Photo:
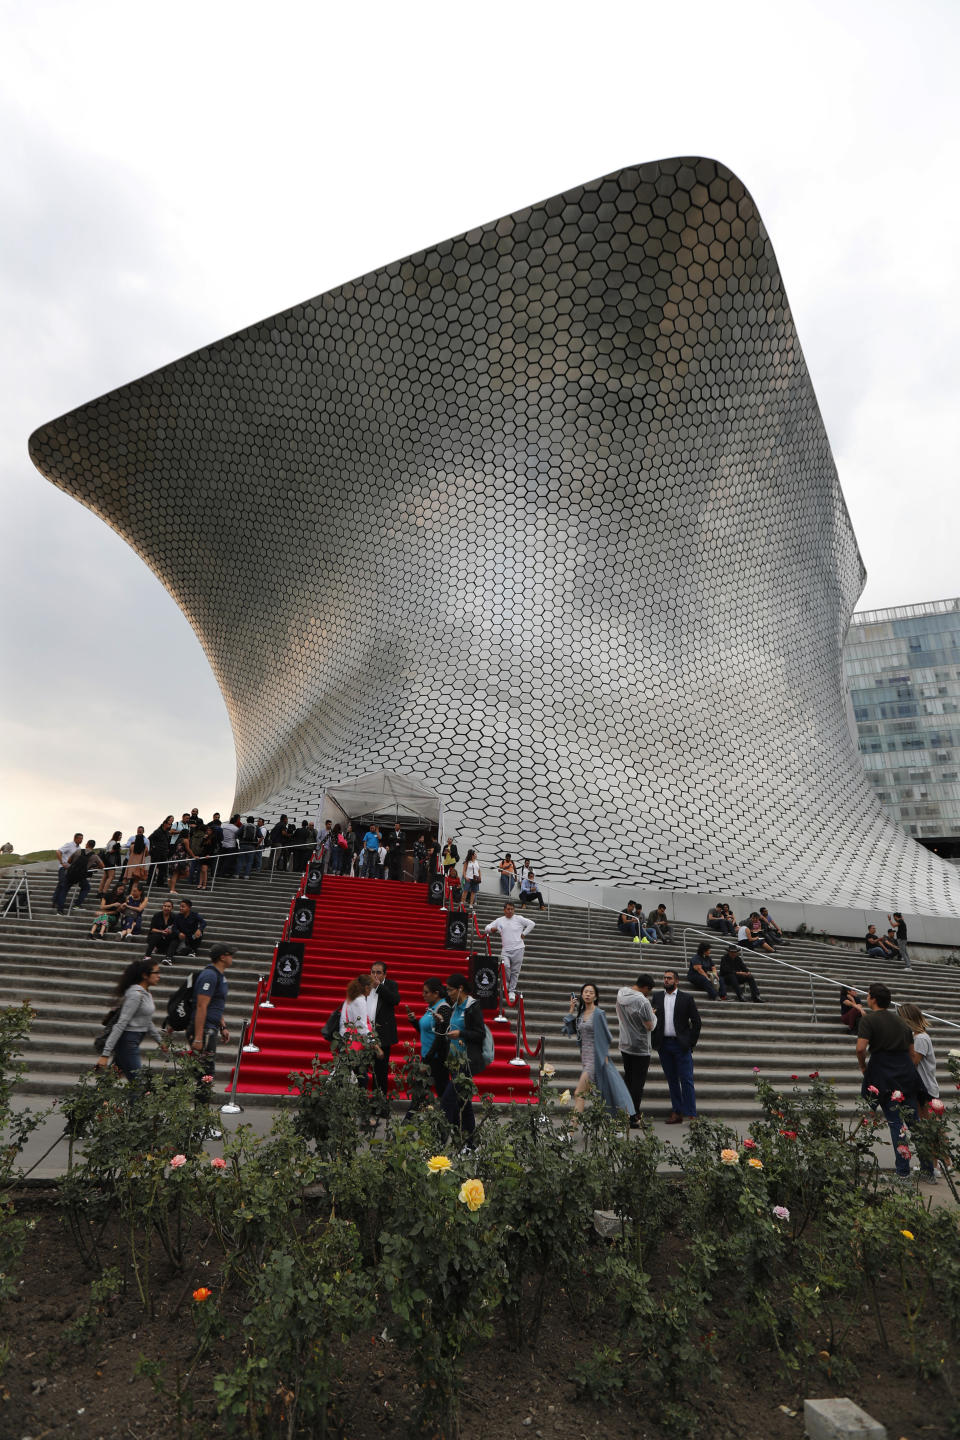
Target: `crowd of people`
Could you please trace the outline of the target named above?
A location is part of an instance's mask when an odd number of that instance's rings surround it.
[[[467,1152],[476,1144],[476,1118],[473,1106],[473,1078],[485,1068],[485,1038],[487,1034],[480,1005],[469,992],[469,981],[463,973],[454,971],[444,980],[430,976],[422,986],[424,1008],[420,1016],[408,1005],[404,1011],[416,1034],[420,1055],[442,1111]],[[357,1039],[367,1044],[373,1057],[370,1069],[358,1077],[380,1096],[381,1113],[386,1113],[390,1052],[398,1042],[397,1011],[400,1000],[398,985],[388,978],[386,963],[377,962],[349,983],[341,1008],[330,1016],[325,1033],[336,1049]],[[413,1097],[409,1112],[419,1103]]]
[[[212,862],[224,876],[246,879],[262,866],[265,849],[277,847],[277,869],[303,869],[315,855],[327,874],[422,882],[439,869],[447,879],[454,902],[474,911],[484,877],[477,852],[470,848],[462,861],[454,838],[442,842],[426,829],[412,838],[402,829],[325,822],[319,834],[312,824],[282,816],[272,828],[253,816],[203,821],[195,808],[177,820],[169,814],[149,836],[142,825],[125,841],[117,830],[102,851],[78,832],[58,850],[59,870],[51,904],[63,915],[72,889],[78,892],[73,908],[83,908],[99,871],[99,886],[90,939],[143,937],[146,955],[125,967],[98,1064],[113,1064],[130,1079],[135,1078],[146,1033],[166,1049],[173,1032],[169,1022],[158,1030],[151,993],[164,966],[181,954],[197,956],[207,924],[191,900],[176,893],[182,883],[206,890]],[[678,1124],[697,1115],[693,1057],[702,1023],[693,995],[680,990],[678,972],[668,967],[659,993],[646,971],[615,995],[622,1077],[615,1063],[613,1035],[595,983],[587,982],[572,996],[562,1029],[578,1043],[582,1067],[572,1100],[581,1112],[590,1088],[637,1126],[652,1053],[656,1052],[671,1096],[667,1123]],[[925,1016],[912,1004],[892,1011],[890,991],[878,982],[866,992],[842,986],[839,1018],[856,1036],[865,1098],[885,1114],[895,1146],[897,1175],[909,1177],[908,1122],[939,1104],[935,1056]],[[464,975],[455,971],[444,981],[434,976],[424,981],[422,1014],[404,1006],[441,1109],[469,1149],[474,1144],[473,1077],[484,1068],[485,1022]],[[700,941],[687,966],[687,983],[696,991],[722,1003],[730,994],[764,1003],[745,956],[750,950],[771,953],[790,942],[765,905],[738,921],[728,904],[719,901],[707,910],[706,927],[725,938],[718,965],[711,940]],[[399,990],[380,961],[351,982],[342,1005],[331,1017],[328,1038],[362,1037],[372,1048],[368,1082],[386,1108],[391,1049],[398,1043]],[[510,1004],[516,997],[526,940],[535,923],[517,911],[544,902],[532,863],[505,853],[495,867],[504,913],[486,926],[486,935],[498,935]],[[230,1038],[224,1019],[231,948],[220,944],[191,982],[186,1018],[188,1044],[206,1075],[212,1073],[218,1043]],[[617,930],[635,944],[668,944],[675,937],[664,905],[630,900],[617,917]],[[910,963],[905,918],[893,911],[884,935],[869,925],[864,947],[868,956]],[[150,885],[166,884],[169,896],[147,922]],[[933,1158],[919,1155],[922,1178],[933,1178]]]

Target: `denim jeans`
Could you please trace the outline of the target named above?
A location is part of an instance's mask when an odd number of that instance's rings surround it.
[[[712,974],[712,979],[708,979],[706,975],[702,975],[691,968],[688,974],[688,980],[690,984],[708,994],[709,998],[716,999],[718,991],[721,998],[725,998],[727,991],[726,982],[715,970]]]
[[[140,1046],[143,1037],[146,1032],[125,1031],[120,1037],[114,1050],[112,1058],[114,1064],[128,1080],[132,1080],[141,1067]]]
[[[248,878],[252,868],[255,856],[260,852],[253,848],[248,849],[241,847],[237,865],[237,874],[238,878]]]
[[[675,1037],[665,1036],[661,1039],[659,1050],[660,1063],[667,1081],[674,1113],[693,1118],[697,1114],[693,1072],[693,1053]]]
[[[909,1145],[909,1141],[904,1141],[901,1134],[903,1124],[911,1125],[918,1120],[917,1106],[911,1101],[905,1101],[897,1105],[888,1100],[880,1104],[889,1127],[894,1153],[896,1172],[898,1176],[909,1177],[911,1172],[910,1157],[899,1155],[898,1148],[901,1144]],[[904,1111],[904,1120],[901,1120],[900,1111]]]

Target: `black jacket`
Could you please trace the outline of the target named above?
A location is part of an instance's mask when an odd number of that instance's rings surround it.
[[[397,1043],[398,1037],[395,1009],[400,999],[398,983],[386,977],[377,990],[377,1004],[375,1028],[378,1039],[382,1046],[391,1046]]]
[[[466,1051],[466,1055],[471,1073],[482,1068],[482,1052],[485,1035],[482,1007],[472,996],[463,1014],[460,1039]],[[439,1014],[434,1032],[438,1035],[446,1034],[452,1015],[452,1006],[447,1011],[442,1031]]]
[[[674,1026],[678,1040],[684,1048],[691,1050],[696,1046],[701,1030],[701,1017],[692,996],[678,989],[674,1017]],[[656,1019],[655,1027],[651,1035],[651,1041],[654,1048],[659,1050],[663,1035],[663,1012],[665,992],[661,991],[653,994],[652,1003]]]

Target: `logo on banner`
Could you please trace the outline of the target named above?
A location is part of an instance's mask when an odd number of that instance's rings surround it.
[[[294,916],[294,928],[300,930],[310,930],[313,922],[313,909],[304,906],[296,909]]]
[[[496,973],[491,967],[485,966],[477,967],[475,974],[475,986],[478,991],[491,992],[496,988]]]
[[[294,984],[299,977],[301,969],[301,962],[299,956],[288,952],[279,958],[276,973],[282,984]]]
[[[305,889],[309,892],[317,891],[321,888],[322,880],[322,866],[311,864],[308,869],[306,885]]]
[[[467,928],[466,923],[458,919],[451,919],[449,926],[449,937],[452,942],[465,942],[467,933]]]

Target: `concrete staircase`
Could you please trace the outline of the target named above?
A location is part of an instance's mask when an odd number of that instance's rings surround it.
[[[859,1092],[860,1076],[855,1057],[855,1040],[839,1021],[839,983],[865,990],[873,980],[887,983],[896,1001],[909,1001],[960,1026],[960,971],[950,965],[925,963],[914,946],[911,972],[867,958],[864,952],[835,945],[795,940],[777,951],[777,958],[829,978],[814,981],[758,952],[747,957],[765,1003],[738,1002],[733,995],[721,1003],[695,991],[704,1026],[694,1059],[698,1105],[705,1114],[743,1115],[755,1110],[754,1065],[773,1084],[790,1087],[792,1073],[807,1081],[811,1070],[836,1083],[844,1108],[852,1109]],[[616,930],[616,913],[554,906],[548,911],[527,910],[537,927],[528,941],[520,984],[525,1003],[527,1035],[532,1046],[541,1034],[545,1036],[547,1060],[555,1066],[557,1088],[573,1087],[579,1074],[576,1043],[563,1037],[560,1026],[571,996],[588,980],[596,984],[616,1042],[615,996],[619,986],[633,983],[642,970],[653,974],[659,990],[664,968],[677,968],[685,990],[688,959],[701,938],[710,938],[716,965],[725,947],[720,938],[690,926],[674,925],[673,944],[635,945]],[[945,1062],[948,1049],[960,1047],[960,1030],[931,1020],[931,1033],[938,1056],[938,1074],[942,1089],[951,1085]],[[653,1114],[670,1109],[667,1089],[656,1056],[652,1059],[643,1106]],[[481,926],[503,911],[498,898],[480,893],[478,911]],[[499,942],[494,938],[494,954],[499,956]]]
[[[97,1058],[91,1043],[100,1030],[100,1019],[114,1002],[110,996],[124,965],[144,954],[143,936],[121,943],[115,934],[104,941],[87,938],[96,910],[96,892],[90,895],[83,910],[61,917],[50,907],[56,868],[50,873],[29,873],[33,920],[11,913],[0,921],[0,1007],[28,1000],[37,1013],[25,1058],[28,1070],[21,1088],[25,1094],[58,1095],[75,1085],[81,1072],[91,1069]],[[200,892],[182,883],[173,899],[188,897],[208,922],[199,964],[215,942],[229,941],[236,946],[236,957],[229,973],[230,996],[227,1019],[236,1038],[240,1021],[251,1013],[258,975],[267,973],[300,876],[278,872],[271,881],[266,872],[244,880],[220,877],[213,891]],[[167,1000],[198,961],[183,956],[162,971],[162,980],[155,993],[159,1018],[164,1015]],[[232,1066],[235,1043],[231,1040],[218,1065],[218,1089]],[[155,887],[145,912],[146,927],[166,896],[166,888]],[[161,1056],[149,1038],[144,1045],[144,1057]]]
[[[91,895],[84,910],[61,918],[49,906],[56,875],[30,872],[34,921],[12,914],[0,921],[0,1007],[28,999],[38,1012],[28,1050],[24,1094],[62,1094],[96,1061],[92,1043],[123,965],[143,952],[142,943],[87,940],[96,900]],[[789,1085],[792,1072],[806,1080],[812,1069],[835,1081],[845,1106],[852,1107],[860,1087],[852,1038],[839,1022],[838,985],[795,972],[757,953],[749,958],[765,1003],[712,1002],[698,994],[704,1029],[695,1057],[698,1100],[704,1113],[733,1116],[754,1110],[754,1065],[774,1084]],[[574,1085],[579,1071],[575,1044],[561,1036],[561,1022],[571,996],[588,978],[597,984],[616,1039],[615,992],[646,969],[659,984],[666,965],[678,969],[684,989],[687,960],[704,932],[675,924],[672,945],[636,946],[616,931],[614,913],[551,905],[549,912],[529,912],[537,926],[528,944],[521,983],[531,1044],[542,1034],[559,1089]],[[231,993],[227,1017],[236,1037],[240,1020],[250,1016],[258,975],[267,973],[300,876],[254,874],[249,881],[221,878],[211,893],[180,887],[209,921],[201,959],[216,941],[231,940],[238,953],[229,978]],[[898,1001],[909,1000],[960,1026],[960,970],[924,960],[915,947],[911,975],[839,945],[795,941],[778,952],[778,958],[863,989],[873,980],[884,980]],[[949,1048],[960,1047],[960,1031],[932,1020],[930,1029],[938,1052],[941,1086],[951,1085],[944,1059]],[[194,962],[182,958],[165,971],[156,995],[159,1014]],[[669,1108],[666,1087],[654,1057],[644,1103],[651,1113]],[[481,893],[478,914],[484,924],[502,911],[497,896]],[[233,1057],[233,1041],[218,1068],[218,1087],[225,1082]],[[159,907],[165,892],[156,890],[146,911],[147,920]],[[712,937],[716,960],[723,949],[719,937]]]

